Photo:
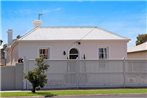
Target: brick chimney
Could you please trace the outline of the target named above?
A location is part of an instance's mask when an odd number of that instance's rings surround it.
[[[13,40],[13,30],[12,29],[8,29],[7,33],[8,35],[8,45],[12,45],[11,44]]]
[[[34,19],[33,24],[35,28],[37,27],[40,27],[42,22],[40,21],[42,20],[35,20]]]

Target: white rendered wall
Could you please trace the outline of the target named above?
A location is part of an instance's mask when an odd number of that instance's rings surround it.
[[[77,48],[79,52],[79,59],[83,59],[83,55],[85,54],[86,59],[93,60],[91,59],[95,60],[98,59],[98,49],[101,48],[108,48],[109,50],[109,59],[122,59],[127,57],[127,42],[123,41],[81,41],[81,44],[79,45],[73,41],[58,41],[50,42],[52,41],[41,42],[37,41],[35,42],[20,42],[19,47],[19,57],[26,57],[28,59],[36,59],[34,58],[39,57],[39,49],[42,48],[50,48],[50,59],[53,60],[67,59],[68,53],[71,48]],[[63,51],[67,52],[66,53],[66,55],[63,55]]]

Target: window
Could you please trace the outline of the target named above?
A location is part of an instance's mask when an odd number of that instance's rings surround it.
[[[49,55],[48,50],[50,49],[40,49],[39,52],[39,56],[45,58],[43,59],[48,59],[49,57],[48,53]]]
[[[77,49],[73,48],[72,48],[69,53],[69,59],[77,59],[78,58],[78,54],[79,54]]]
[[[99,48],[99,59],[107,59],[108,57],[108,49],[106,48]]]

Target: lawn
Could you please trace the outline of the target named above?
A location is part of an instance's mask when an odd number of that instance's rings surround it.
[[[138,89],[94,89],[78,90],[45,90],[37,91],[34,95],[33,93],[24,91],[25,92],[21,91],[23,92],[0,92],[1,96],[4,97],[24,96],[55,96],[70,95],[84,95],[99,94],[147,94],[147,88],[140,88]]]

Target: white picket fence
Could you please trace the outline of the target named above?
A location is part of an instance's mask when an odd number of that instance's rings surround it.
[[[47,72],[48,82],[44,88],[47,89],[66,88],[89,88],[108,87],[147,87],[147,60],[46,60],[45,62],[50,66]],[[25,58],[24,63],[24,73],[28,72],[28,71],[33,69],[36,65],[35,64],[35,60],[26,60]],[[29,89],[31,88],[31,84],[26,80],[24,80],[24,89]]]

